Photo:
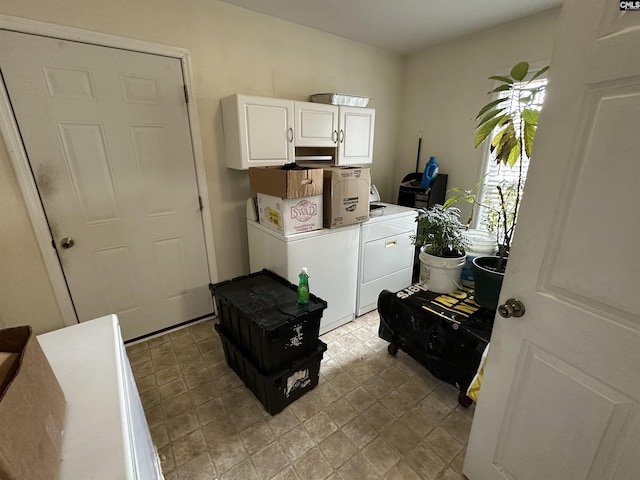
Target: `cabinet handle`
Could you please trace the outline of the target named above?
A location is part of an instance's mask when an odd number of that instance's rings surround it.
[[[334,130],[331,137],[333,142],[336,143],[338,142],[338,134],[337,130]]]
[[[341,129],[339,135],[339,142],[342,143],[344,142],[344,130]]]
[[[393,241],[389,241],[385,242],[385,248],[393,247],[397,246],[397,240],[391,240]]]
[[[288,132],[288,140],[291,144],[292,143],[294,138],[293,137],[293,131],[292,127],[289,127]]]

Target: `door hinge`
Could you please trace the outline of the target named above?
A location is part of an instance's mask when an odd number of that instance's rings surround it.
[[[198,196],[199,208],[202,211],[204,207],[203,204],[201,196]]]
[[[184,85],[184,91],[185,101],[188,105],[189,101],[189,97],[188,90],[186,85]]]

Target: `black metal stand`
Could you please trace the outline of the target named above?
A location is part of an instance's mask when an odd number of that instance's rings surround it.
[[[443,204],[445,200],[448,174],[438,174],[432,185],[427,190],[420,187],[422,177],[422,173],[411,173],[406,175],[400,185],[397,204],[403,206],[418,208],[424,207],[429,208],[437,204]]]

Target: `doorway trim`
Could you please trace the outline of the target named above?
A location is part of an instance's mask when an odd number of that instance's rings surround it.
[[[0,29],[102,46],[179,59],[182,67],[183,78],[188,95],[187,110],[195,167],[197,187],[202,203],[201,215],[210,281],[215,284],[218,280],[218,272],[205,167],[192,70],[191,53],[186,49],[69,27],[46,23],[12,16],[0,15]],[[8,93],[2,84],[0,91],[0,131],[3,135],[15,174],[27,209],[53,290],[65,325],[73,325],[79,323],[56,250],[52,246],[52,238],[28,159],[9,100]]]

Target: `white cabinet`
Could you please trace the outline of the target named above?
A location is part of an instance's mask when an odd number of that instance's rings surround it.
[[[294,145],[297,147],[336,147],[338,140],[338,135],[339,121],[338,116],[339,112],[338,107],[331,105],[308,102],[302,102],[294,101],[295,119],[295,126]]]
[[[414,248],[410,237],[416,234],[416,211],[412,209],[395,205],[387,205],[382,216],[370,218],[367,222],[361,224],[359,263],[358,288],[356,306],[356,315],[361,315],[377,308],[377,302],[378,296],[382,290],[398,291],[412,283]]]
[[[334,154],[337,165],[344,166],[370,164],[373,160],[373,148],[375,121],[375,109],[338,106],[309,102],[295,102],[295,147],[338,147]]]
[[[255,166],[281,165],[295,161],[296,148],[315,149],[314,155],[332,155],[337,165],[343,166],[371,164],[373,160],[373,147],[375,120],[375,110],[369,108],[347,107],[308,102],[236,94],[221,99],[227,167],[242,170]]]
[[[235,94],[221,99],[227,167],[237,169],[246,169],[257,166],[280,165],[294,161],[294,101],[287,100]]]
[[[123,343],[116,314],[110,315],[37,336],[38,340],[63,390],[67,403],[67,408],[61,458],[59,480],[91,479],[96,480],[159,480],[163,478],[158,457],[150,433],[141,402]]]
[[[339,121],[338,144],[337,164],[341,166],[369,164],[373,162],[373,149],[375,118],[375,109],[352,107],[339,107]]]
[[[266,268],[285,278],[292,283],[297,284],[301,267],[307,267],[309,271],[310,292],[328,302],[328,307],[323,313],[320,325],[320,335],[327,332],[353,320],[355,316],[355,302],[358,279],[358,253],[360,233],[360,226],[356,224],[334,229],[325,229],[285,236],[267,228],[252,220],[247,220],[250,266],[251,273]]]

